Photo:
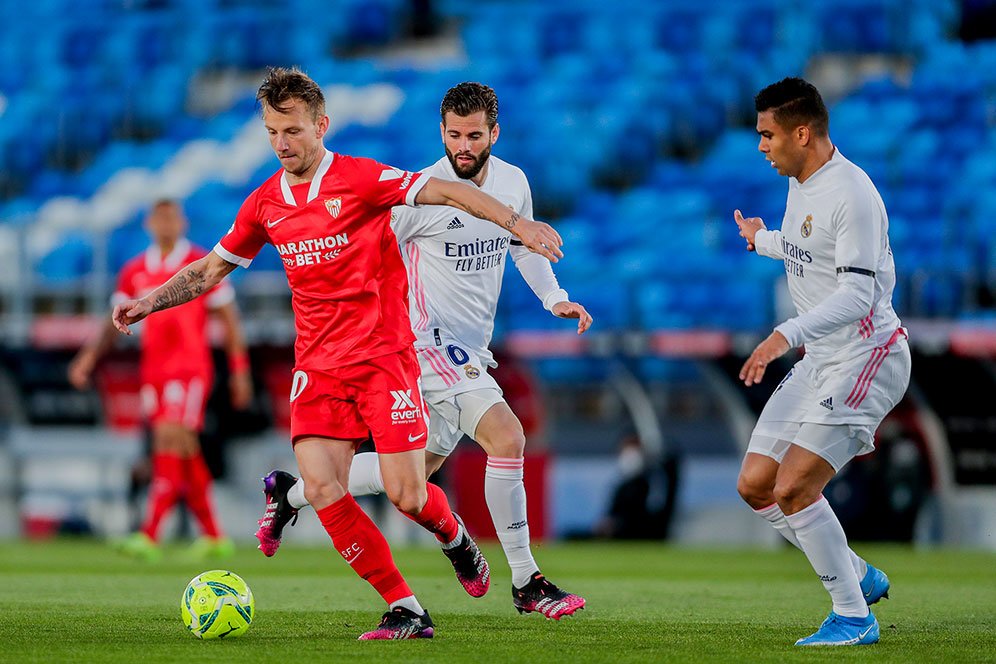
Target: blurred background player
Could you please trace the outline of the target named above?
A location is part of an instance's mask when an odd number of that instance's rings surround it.
[[[907,334],[893,308],[892,295],[896,280],[884,202],[867,174],[842,156],[828,137],[829,115],[817,88],[800,78],[786,78],[761,90],[755,98],[760,150],[779,174],[791,178],[782,229],[767,231],[760,218],[744,218],[735,210],[736,222],[751,251],[784,261],[790,293],[799,315],[780,324],[753,352],[741,369],[740,378],[748,386],[760,382],[769,364],[792,348],[805,347],[806,353],[782,381],[765,406],[754,429],[738,480],[738,490],[746,502],[805,554],[831,596],[834,607],[818,631],[795,645],[863,645],[879,641],[879,625],[867,606],[888,595],[889,579],[850,550],[842,526],[822,493],[828,482],[855,456],[873,452],[875,429],[905,394],[912,368]]]
[[[181,499],[194,514],[203,535],[194,545],[194,554],[206,557],[228,556],[234,549],[230,540],[223,536],[210,496],[212,477],[202,454],[198,436],[203,427],[205,410],[215,373],[208,336],[208,313],[214,315],[222,324],[229,363],[232,406],[245,410],[253,396],[246,345],[231,286],[223,283],[207,293],[204,299],[181,306],[145,324],[141,337],[141,403],[152,432],[151,477],[147,509],[141,529],[122,542],[122,551],[146,559],[157,559],[161,554],[158,544],[161,521]],[[208,253],[186,240],[187,221],[178,202],[163,199],[154,203],[146,219],[146,228],[153,242],[144,253],[127,262],[119,275],[113,303],[141,297],[161,285],[182,268]],[[97,336],[81,349],[69,366],[69,381],[79,390],[87,387],[99,359],[113,346],[117,333],[109,317]]]
[[[253,192],[243,204],[232,227],[210,253],[143,298],[117,304],[112,317],[119,331],[130,333],[128,326],[159,310],[182,304],[210,290],[238,266],[247,267],[266,242],[274,245],[281,256],[291,290],[297,333],[291,399],[291,438],[300,473],[307,483],[308,497],[337,550],[358,575],[370,582],[390,607],[376,629],[361,635],[361,639],[432,638],[435,627],[398,570],[384,537],[348,492],[348,473],[356,445],[371,435],[378,449],[387,495],[400,510],[434,533],[444,548],[453,549],[457,570],[473,568],[479,581],[486,583],[489,571],[481,553],[451,511],[444,493],[425,481],[426,411],[420,395],[418,367],[408,318],[404,268],[390,224],[390,208],[396,205],[445,204],[472,211],[517,235],[529,248],[556,260],[562,240],[550,226],[525,218],[485,194],[458,184],[327,151],[322,142],[330,123],[320,86],[298,69],[271,68],[258,91],[264,124],[282,168]],[[272,487],[266,486],[268,502],[272,502]]]
[[[523,472],[525,438],[521,424],[502,396],[502,390],[487,371],[496,364],[488,347],[493,333],[496,309],[508,253],[543,307],[558,317],[578,319],[578,335],[588,330],[593,320],[582,305],[570,301],[567,292],[560,287],[548,260],[527,250],[510,232],[467,214],[457,214],[447,206],[427,206],[418,208],[398,207],[393,212],[392,227],[398,238],[408,274],[411,323],[421,371],[423,397],[430,408],[429,437],[425,454],[426,472],[430,475],[440,468],[464,434],[476,440],[488,454],[484,484],[486,501],[512,573],[513,604],[520,613],[537,612],[557,620],[584,607],[584,598],[560,589],[541,574],[531,552]],[[471,186],[489,193],[525,218],[533,217],[531,190],[522,170],[490,154],[499,134],[497,97],[492,87],[467,81],[449,89],[442,101],[440,131],[446,156],[421,172],[434,177]],[[304,483],[279,470],[272,473],[269,480],[278,486],[279,515],[272,527],[272,538],[278,541],[285,524],[307,503]],[[352,495],[380,494],[385,491],[376,454],[357,454],[349,478]],[[464,584],[470,594],[479,596],[483,590]]]

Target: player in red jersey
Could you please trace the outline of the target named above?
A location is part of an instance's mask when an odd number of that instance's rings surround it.
[[[291,290],[297,333],[291,398],[292,444],[308,497],[337,550],[354,570],[371,584],[390,606],[378,627],[360,639],[429,638],[434,625],[395,566],[385,538],[348,493],[348,473],[356,445],[371,434],[378,449],[387,495],[400,510],[435,534],[444,547],[462,549],[467,555],[453,566],[485,576],[488,572],[482,556],[450,509],[442,490],[425,482],[424,452],[427,430],[407,306],[407,277],[389,220],[392,205],[450,205],[507,228],[530,249],[554,261],[562,256],[560,236],[549,225],[526,219],[477,189],[329,151],[322,144],[330,123],[320,87],[298,69],[272,68],[257,93],[271,145],[283,167],[247,198],[228,234],[202,259],[191,264],[150,295],[118,304],[111,317],[120,332],[131,334],[128,326],[159,310],[182,304],[211,289],[238,266],[247,267],[265,242],[273,244],[282,258]]]
[[[145,324],[141,340],[141,398],[144,414],[152,429],[152,474],[146,518],[140,530],[124,541],[123,551],[152,561],[161,555],[157,542],[161,520],[182,498],[199,522],[203,537],[195,544],[195,552],[208,558],[231,554],[232,542],[222,535],[210,498],[211,476],[202,456],[198,439],[215,371],[207,338],[208,313],[215,314],[223,324],[231,377],[230,388],[233,406],[241,410],[249,404],[252,391],[247,353],[231,286],[222,284],[212,289],[204,299],[177,308]],[[141,297],[163,284],[182,267],[204,257],[207,253],[184,238],[187,223],[179,204],[171,200],[159,200],[152,207],[145,222],[153,243],[145,252],[129,261],[122,269],[113,298],[115,303]],[[86,388],[99,358],[111,348],[117,333],[110,319],[99,334],[76,355],[69,368],[69,381],[80,390]]]

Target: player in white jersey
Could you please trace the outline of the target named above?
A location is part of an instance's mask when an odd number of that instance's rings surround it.
[[[788,540],[804,552],[832,598],[833,610],[815,634],[797,641],[796,645],[862,645],[879,641],[879,625],[867,606],[888,595],[889,579],[850,550],[843,529],[822,493],[827,483],[852,457],[873,451],[875,429],[907,391],[911,362],[906,333],[891,304],[896,272],[888,238],[888,220],[882,199],[866,173],[841,155],[828,137],[829,116],[817,88],[800,78],[787,78],[760,91],[755,99],[760,150],[779,174],[790,177],[786,209],[780,230],[767,230],[759,218],[744,218],[738,209],[734,217],[750,251],[784,261],[790,293],[799,315],[780,324],[752,353],[739,374],[747,386],[760,382],[768,365],[790,349],[805,345],[806,354],[783,379],[763,409],[751,438],[737,484],[744,500]]]
[[[500,290],[508,254],[543,306],[556,317],[578,319],[577,334],[585,333],[593,318],[560,287],[548,260],[529,251],[513,235],[481,219],[445,206],[425,206],[408,210],[395,207],[392,222],[408,272],[410,313],[422,375],[421,389],[430,412],[426,459],[427,476],[439,469],[465,433],[477,441],[488,454],[484,493],[499,538],[511,568],[513,604],[520,613],[537,612],[554,619],[573,614],[586,603],[582,597],[559,589],[542,575],[531,553],[523,476],[524,434],[521,424],[503,398],[501,389],[487,370],[497,366],[489,349]],[[490,154],[499,134],[497,96],[489,86],[466,82],[449,89],[442,102],[440,128],[446,156],[423,171],[436,177],[478,187],[525,217],[532,218],[532,199],[527,179],[520,169]],[[349,492],[356,496],[385,492],[376,453],[355,455],[350,473]],[[306,503],[301,479],[291,486],[292,478],[284,472],[278,482],[285,487],[287,504],[280,514],[285,523]],[[470,595],[483,596],[488,587],[463,583]]]

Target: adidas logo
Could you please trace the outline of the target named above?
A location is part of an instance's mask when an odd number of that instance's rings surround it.
[[[448,230],[459,229],[465,227],[460,220],[455,216],[446,228]]]
[[[832,396],[828,397],[820,402],[820,405],[832,411],[834,409],[832,400]]]

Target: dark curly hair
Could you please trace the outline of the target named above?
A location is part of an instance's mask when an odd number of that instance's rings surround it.
[[[497,122],[498,116],[498,100],[495,92],[491,87],[475,82],[463,82],[449,89],[442,100],[440,108],[440,114],[444,124],[446,112],[452,112],[461,117],[466,117],[477,112],[484,111],[489,129],[493,129]]]

